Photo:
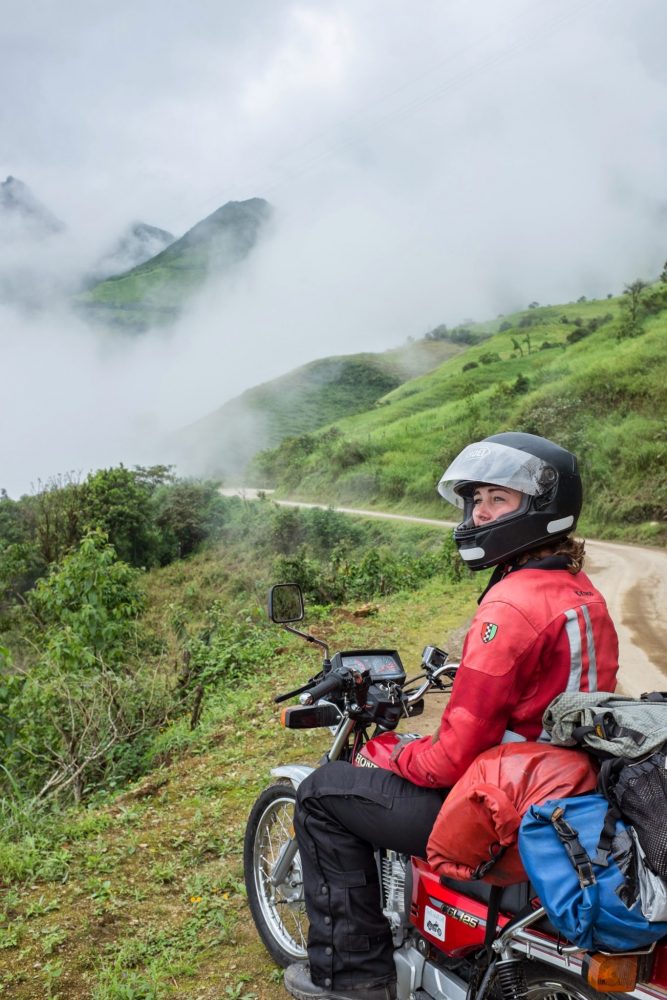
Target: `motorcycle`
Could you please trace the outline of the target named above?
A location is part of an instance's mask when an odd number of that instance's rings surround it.
[[[637,953],[589,954],[561,939],[527,881],[500,890],[483,881],[459,881],[437,875],[423,858],[405,856],[390,850],[376,851],[384,912],[392,930],[398,1000],[541,1000],[593,1000],[611,992],[625,992],[641,1000],[667,1000],[667,938]],[[408,680],[397,650],[385,649],[342,651],[331,656],[326,642],[295,627],[305,616],[302,590],[296,584],[276,584],[269,591],[269,618],[292,633],[324,650],[322,670],[301,687],[273,699],[278,704],[298,697],[299,704],[282,709],[281,724],[290,729],[328,728],[334,733],[331,747],[319,764],[340,759],[362,767],[385,766],[398,741],[413,738],[416,734],[395,734],[400,721],[420,715],[428,692],[449,690],[458,665],[449,663],[447,654],[433,645],[425,648],[419,673]],[[271,772],[276,781],[261,793],[250,812],[244,840],[244,866],[248,903],[257,930],[272,959],[281,967],[306,958],[308,920],[304,902],[302,870],[292,824],[297,787],[314,768],[301,764],[274,767]]]

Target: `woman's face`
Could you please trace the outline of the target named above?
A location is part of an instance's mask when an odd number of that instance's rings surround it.
[[[475,488],[473,495],[473,511],[472,515],[473,523],[476,527],[514,512],[519,508],[523,495],[520,491],[505,487],[490,485],[480,485]]]

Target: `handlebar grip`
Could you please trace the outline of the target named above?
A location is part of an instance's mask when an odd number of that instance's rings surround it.
[[[300,697],[301,704],[312,704],[325,695],[333,691],[342,689],[344,682],[344,677],[332,670],[320,683],[316,684]]]

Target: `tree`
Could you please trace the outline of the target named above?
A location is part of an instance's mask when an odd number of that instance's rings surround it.
[[[36,545],[45,566],[58,561],[79,542],[82,533],[81,514],[81,499],[82,487],[73,476],[59,476],[51,479],[45,484],[40,483],[37,492],[20,500],[31,538]]]
[[[161,562],[165,563],[174,558],[181,558],[190,554],[210,534],[223,523],[225,507],[221,496],[212,484],[184,480],[168,485],[162,486],[155,492],[152,503],[155,514],[155,521],[161,532]]]
[[[128,777],[139,764],[134,742],[165,716],[169,700],[166,681],[158,672],[148,671],[136,655],[137,619],[144,605],[137,571],[119,561],[103,533],[94,530],[28,595],[22,626],[30,653],[15,663],[0,688],[0,733],[7,747],[0,782],[40,798],[59,793],[70,793],[77,802],[91,782],[101,783],[115,773]]]
[[[101,470],[88,477],[81,490],[81,520],[85,530],[98,529],[104,532],[115,549],[119,558],[133,566],[152,566],[158,561],[159,539],[158,534],[152,522],[151,491],[141,480],[143,474],[130,471],[122,466]]]
[[[7,545],[28,541],[28,535],[22,509],[19,502],[12,500],[4,489],[0,491],[0,553]]]
[[[624,292],[624,296],[632,322],[636,322],[638,315],[642,293],[647,286],[647,283],[640,279],[637,279],[630,284],[625,286]]]
[[[119,664],[123,660],[128,646],[135,633],[135,623],[144,603],[137,571],[118,559],[104,532],[93,530],[85,537],[78,548],[45,578],[39,580],[27,599],[28,605],[40,627],[35,639],[47,655],[78,671],[96,668],[103,659],[106,664]]]
[[[623,310],[618,330],[618,339],[635,336],[640,332],[640,323],[642,308],[642,293],[649,286],[641,279],[637,279],[631,283],[625,286],[622,303]]]

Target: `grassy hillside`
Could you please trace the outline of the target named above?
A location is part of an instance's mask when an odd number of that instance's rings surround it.
[[[271,503],[247,505],[229,500],[230,518],[224,541],[198,555],[144,575],[149,607],[144,617],[142,654],[177,681],[186,665],[197,665],[210,678],[198,723],[193,726],[189,703],[176,710],[153,737],[148,754],[150,773],[124,789],[100,788],[79,807],[48,812],[23,808],[9,796],[1,801],[0,843],[0,995],[20,1000],[159,1000],[163,998],[273,1000],[283,995],[280,971],[273,966],[253,930],[245,900],[241,857],[245,819],[258,792],[270,781],[270,768],[281,762],[317,760],[330,734],[291,733],[280,727],[273,695],[292,688],[319,670],[319,652],[279,629],[265,627],[264,588],[282,559],[308,573],[316,541],[336,562],[332,579],[351,581],[353,547],[360,542],[367,555],[357,563],[356,593],[331,611],[311,603],[306,626],[337,648],[385,645],[399,648],[409,674],[418,668],[420,651],[428,641],[447,646],[447,637],[472,610],[480,579],[450,579],[438,572],[427,581],[421,564],[414,563],[411,583],[386,593],[390,580],[376,576],[378,594],[369,601],[378,567],[408,570],[411,558],[431,559],[443,550],[441,530],[363,522],[323,512],[277,511]],[[327,577],[328,559],[322,555],[316,577]]]
[[[317,429],[348,415],[359,413],[372,408],[376,401],[411,378],[437,367],[443,360],[460,352],[461,346],[444,339],[418,342],[379,354],[361,354],[328,358],[312,362],[281,377],[247,391],[226,403],[212,414],[181,432],[171,443],[174,460],[181,466],[209,476],[238,477],[254,454],[263,449],[277,445],[285,438]]]
[[[256,198],[241,202],[229,202],[200,222],[156,256],[124,273],[104,280],[76,297],[75,306],[88,319],[131,332],[141,332],[152,326],[168,323],[177,318],[188,299],[203,283],[210,273],[221,274],[240,261],[253,249],[261,229],[270,216],[270,207],[264,199]]]
[[[286,440],[278,448],[256,457],[246,479],[294,497],[425,512],[443,512],[434,487],[450,459],[468,442],[502,430],[517,429],[548,436],[576,452],[581,461],[587,497],[582,528],[603,537],[620,537],[664,544],[667,539],[667,287],[663,284],[644,291],[633,318],[629,296],[530,310],[501,318],[488,327],[489,339],[446,361],[434,371],[405,383],[375,402],[371,410],[336,421],[332,427]]]

